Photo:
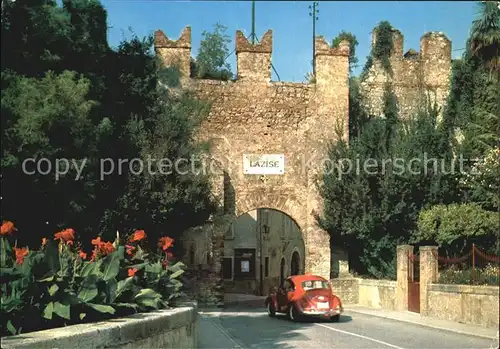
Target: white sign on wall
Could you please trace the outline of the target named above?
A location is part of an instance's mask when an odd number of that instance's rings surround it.
[[[285,165],[284,160],[284,154],[265,154],[261,155],[247,154],[243,154],[243,170],[244,174],[261,175],[280,175],[284,174]]]
[[[241,272],[250,272],[250,265],[249,261],[241,261]]]

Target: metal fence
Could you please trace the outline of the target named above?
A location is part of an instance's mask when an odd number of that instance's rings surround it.
[[[438,263],[438,268],[439,272],[438,283],[445,284],[485,285],[500,285],[500,256],[492,255],[486,253],[482,251],[473,244],[471,250],[466,254],[460,257],[452,258],[436,255]]]

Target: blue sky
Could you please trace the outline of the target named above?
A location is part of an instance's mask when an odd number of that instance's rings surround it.
[[[471,24],[477,13],[477,6],[475,2],[437,1],[433,2],[401,1],[374,1],[370,2],[358,1],[319,1],[319,17],[316,28],[317,35],[322,35],[330,42],[342,30],[351,31],[358,38],[357,56],[359,60],[359,67],[354,71],[355,75],[360,72],[370,51],[371,31],[381,20],[387,20],[404,34],[404,52],[411,48],[419,51],[419,38],[427,31],[443,31],[452,41],[452,55],[457,58],[462,52]],[[102,0],[103,4],[108,11],[109,41],[112,46],[116,46],[124,38],[131,38],[129,27],[140,37],[148,35],[160,28],[170,39],[177,39],[185,26],[190,25],[192,29],[192,56],[196,56],[204,29],[210,31],[215,23],[219,22],[227,27],[227,33],[231,38],[230,51],[234,49],[235,30],[242,30],[248,37],[251,31],[251,1],[130,0]],[[256,33],[259,38],[269,29],[273,29],[273,51],[272,62],[282,81],[302,82],[307,72],[311,71],[312,47],[312,23],[308,7],[312,1],[256,1]],[[233,72],[237,72],[234,52],[228,59]],[[273,81],[278,79],[273,71]]]

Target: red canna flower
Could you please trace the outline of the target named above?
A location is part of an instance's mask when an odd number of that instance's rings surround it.
[[[103,243],[100,247],[100,251],[102,255],[106,255],[111,253],[114,252],[115,249],[112,243],[110,242],[105,242],[107,243]]]
[[[94,249],[92,252],[91,259],[90,257],[90,262],[96,261],[95,260],[97,256],[97,249]]]
[[[174,239],[173,239],[169,237],[162,237],[159,239],[158,246],[162,248],[164,251],[173,246]]]
[[[131,242],[135,242],[140,241],[146,238],[147,235],[146,234],[144,230],[136,230],[130,238],[129,241]]]
[[[95,247],[92,253],[92,255],[90,261],[94,261],[98,256],[102,257],[107,255],[115,251],[115,248],[111,242],[103,242],[100,237],[95,238],[97,239],[92,239],[91,242]]]
[[[17,230],[14,225],[11,221],[3,221],[1,227],[0,231],[0,235],[5,236],[3,235],[8,235]]]
[[[135,275],[138,270],[135,268],[130,268],[132,269],[128,269],[128,276],[131,277],[135,276]]]
[[[131,245],[127,245],[125,246],[127,250],[126,251],[127,254],[129,255],[133,255],[134,251],[135,251],[136,247]]]
[[[47,242],[47,238],[43,237],[45,238],[42,238],[42,246],[41,244],[42,247],[46,245]]]
[[[64,242],[68,243],[70,240],[72,243],[75,238],[74,235],[74,230],[70,228],[71,229],[66,229],[62,231],[55,234],[54,237],[55,240],[60,240],[60,242]]]
[[[87,254],[81,250],[78,252],[80,258],[84,259],[85,260],[87,258]]]
[[[16,263],[19,264],[23,264],[24,260],[24,258],[29,252],[28,248],[18,248],[14,247],[13,249],[15,253],[16,257]]]

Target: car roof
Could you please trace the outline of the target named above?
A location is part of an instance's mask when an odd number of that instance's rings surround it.
[[[327,281],[326,279],[320,276],[308,274],[304,274],[306,275],[298,275],[290,276],[289,279],[291,280],[295,283],[301,283],[305,281]]]

